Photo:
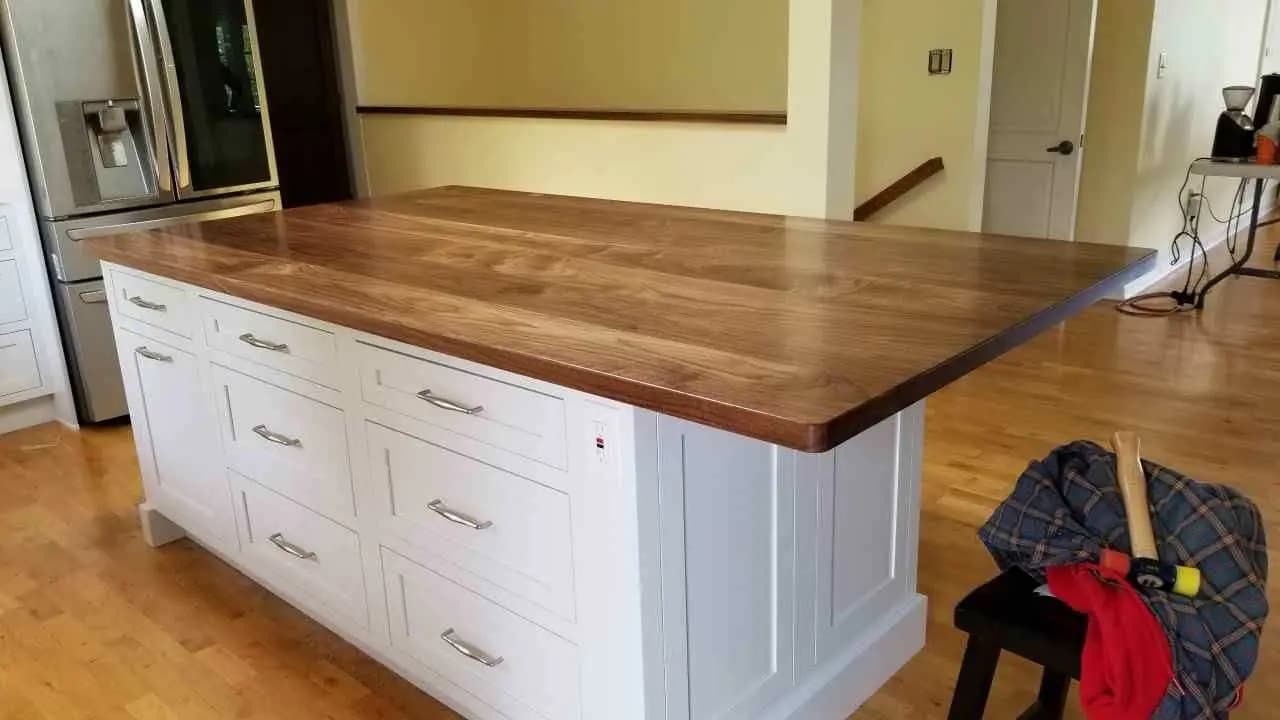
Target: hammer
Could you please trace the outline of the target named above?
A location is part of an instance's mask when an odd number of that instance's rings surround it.
[[[1110,549],[1102,551],[1101,565],[1123,574],[1135,585],[1144,588],[1168,591],[1188,597],[1197,596],[1201,583],[1201,572],[1195,568],[1159,562],[1148,506],[1147,485],[1139,454],[1140,440],[1135,432],[1115,432],[1111,443],[1117,457],[1117,477],[1127,517],[1132,557]]]

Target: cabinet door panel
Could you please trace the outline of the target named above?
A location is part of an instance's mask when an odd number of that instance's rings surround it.
[[[234,538],[234,524],[229,487],[220,460],[220,441],[196,358],[190,353],[119,328],[116,332],[125,372],[135,377],[142,405],[131,401],[131,418],[135,426],[143,424],[149,447],[140,450],[141,461],[154,463],[155,482],[161,494],[160,507],[175,521],[198,534],[212,534],[223,540]]]
[[[664,416],[659,421],[659,508],[661,531],[663,628],[668,678],[668,717],[674,720],[724,720],[753,716],[794,686],[794,453],[770,444]]]

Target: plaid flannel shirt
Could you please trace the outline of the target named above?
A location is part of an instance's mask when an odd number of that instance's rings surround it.
[[[1160,560],[1201,569],[1202,590],[1195,599],[1158,591],[1138,591],[1164,628],[1172,651],[1174,679],[1153,717],[1162,720],[1216,720],[1227,717],[1240,688],[1255,666],[1262,627],[1268,612],[1265,586],[1268,567],[1263,524],[1256,505],[1231,488],[1194,481],[1168,468],[1144,461]],[[1031,463],[1009,495],[978,533],[1002,571],[1016,565],[1043,582],[1046,566],[1098,561],[1103,547],[1130,553],[1125,510],[1115,477],[1115,456],[1092,442],[1080,441],[1058,448],[1043,460]]]

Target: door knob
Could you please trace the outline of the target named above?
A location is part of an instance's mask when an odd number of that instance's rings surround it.
[[[1066,156],[1073,154],[1075,147],[1074,143],[1068,140],[1063,140],[1057,145],[1046,148],[1046,152],[1057,153]]]

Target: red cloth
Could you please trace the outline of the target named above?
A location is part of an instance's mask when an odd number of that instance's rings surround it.
[[[1074,609],[1089,616],[1083,653],[1080,697],[1086,716],[1091,720],[1149,720],[1173,678],[1171,654],[1167,638],[1160,624],[1133,587],[1119,573],[1091,564],[1048,567],[1048,584],[1054,595]]]

